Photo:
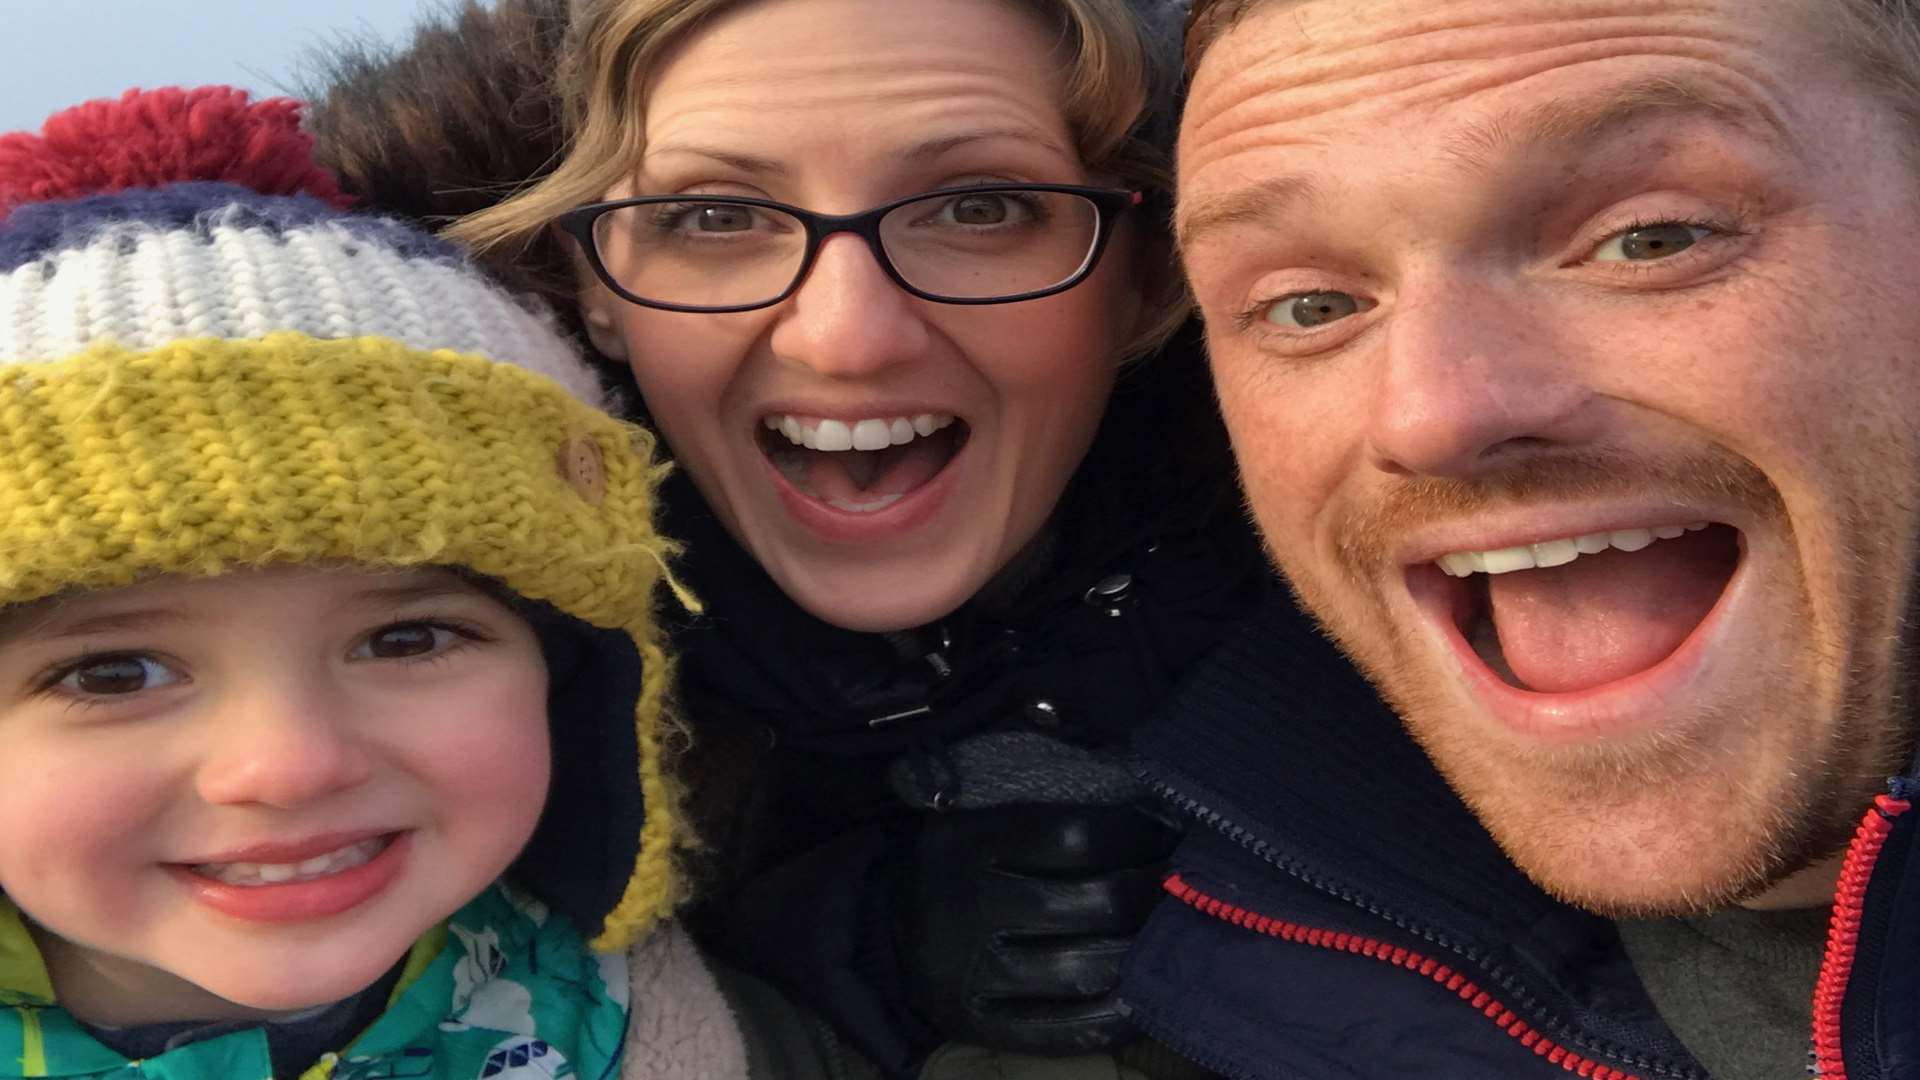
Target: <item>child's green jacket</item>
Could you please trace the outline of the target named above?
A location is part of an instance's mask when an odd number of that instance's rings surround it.
[[[573,925],[508,887],[495,885],[415,944],[387,1008],[374,1023],[338,1053],[327,1055],[304,1073],[300,1080],[526,1080],[576,1076],[600,1080],[619,1075],[622,1040],[627,1026],[629,985],[625,955],[592,953]],[[55,1002],[44,964],[16,909],[0,897],[0,1078],[39,1077],[149,1080],[272,1080],[266,1037],[258,1028],[188,1044],[147,1060],[131,1061],[96,1041]]]

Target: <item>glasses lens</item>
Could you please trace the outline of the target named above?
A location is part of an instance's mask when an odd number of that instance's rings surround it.
[[[632,295],[653,302],[694,307],[726,307],[767,303],[786,291],[799,272],[806,249],[806,230],[799,220],[786,213],[764,207],[677,198],[625,206],[601,214],[593,226],[596,249],[610,276]]]
[[[901,277],[927,294],[954,299],[991,299],[1041,291],[1072,280],[1087,269],[1099,232],[1099,209],[1092,201],[1075,194],[1022,189],[936,195],[901,205],[883,217],[880,229],[885,250]]]

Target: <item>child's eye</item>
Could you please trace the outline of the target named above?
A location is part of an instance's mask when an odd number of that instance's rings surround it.
[[[63,671],[53,685],[76,694],[92,696],[126,695],[182,681],[180,674],[153,657],[139,654],[112,654],[89,657],[75,663]]]
[[[443,651],[460,637],[457,631],[445,625],[425,621],[393,624],[370,633],[353,652],[355,658],[385,659],[400,659],[425,656]]]

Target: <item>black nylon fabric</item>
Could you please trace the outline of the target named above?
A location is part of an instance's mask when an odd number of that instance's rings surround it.
[[[887,765],[900,760],[929,777],[947,777],[951,744],[982,732],[1025,730],[1113,756],[1185,669],[1258,605],[1273,579],[1243,512],[1196,333],[1151,362],[1124,374],[1098,436],[1039,543],[976,598],[940,623],[899,634],[861,634],[827,625],[799,610],[716,524],[684,480],[669,492],[667,532],[688,541],[684,573],[709,613],[675,632],[682,707],[694,727],[697,761],[688,767],[696,795],[724,788],[738,793],[701,822],[723,859],[708,868],[693,926],[704,943],[741,968],[769,977],[816,1002],[855,1045],[894,1075],[906,1075],[939,1036],[902,1004],[897,904],[923,807],[911,806],[887,785]]]
[[[1172,867],[1196,870],[1212,894],[1271,918],[1384,940],[1457,967],[1527,1022],[1564,1046],[1648,1078],[1704,1080],[1706,1074],[1664,1025],[1640,984],[1610,922],[1553,900],[1515,869],[1368,685],[1284,596],[1204,664],[1136,741],[1145,772],[1194,821]],[[1179,1032],[1207,1009],[1238,1011],[1251,1020],[1217,1049],[1234,1053],[1239,1077],[1398,1076],[1376,1045],[1416,1031],[1432,1039],[1434,1076],[1532,1075],[1531,1071],[1489,1071],[1515,1040],[1443,989],[1419,986],[1423,977],[1378,962],[1257,935],[1169,900],[1149,923],[1121,990],[1153,1031]],[[1177,958],[1203,942],[1209,959],[1204,970]],[[1330,1071],[1298,1070],[1300,1060],[1320,1060]],[[1293,1042],[1314,1047],[1318,1059],[1292,1053]],[[1288,991],[1295,980],[1312,981],[1311,994]]]

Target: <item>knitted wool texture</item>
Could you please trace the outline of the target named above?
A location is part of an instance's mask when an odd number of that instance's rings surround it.
[[[126,189],[38,203],[5,186],[8,166],[47,149],[8,135],[0,143],[0,302],[0,604],[19,604],[68,591],[123,586],[157,574],[207,575],[283,562],[465,567],[588,624],[629,634],[645,667],[634,723],[645,812],[636,866],[593,945],[620,949],[645,933],[679,896],[673,856],[683,828],[662,756],[669,666],[652,610],[670,545],[653,530],[654,494],[663,474],[651,435],[602,412],[597,381],[545,317],[489,283],[458,251],[389,221],[343,213],[320,198],[262,194],[209,177],[164,184],[144,175]],[[294,149],[306,154],[305,136],[290,128]],[[140,115],[131,126],[172,122]]]

